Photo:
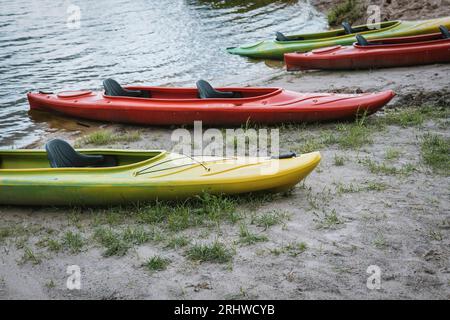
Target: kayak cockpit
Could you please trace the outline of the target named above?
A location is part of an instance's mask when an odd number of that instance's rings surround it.
[[[130,98],[142,98],[164,100],[192,100],[215,99],[237,99],[256,98],[260,97],[262,98],[282,90],[278,88],[215,88],[205,80],[201,80],[197,81],[196,88],[155,87],[133,86],[129,86],[123,87],[113,79],[106,79],[103,83],[105,89],[104,96],[110,99],[119,98],[117,99]]]
[[[164,152],[162,151],[143,151],[115,150],[84,150],[76,151],[69,145],[62,144],[54,141],[65,141],[59,140],[52,140],[46,146],[46,151],[38,150],[0,150],[0,170],[50,169],[55,168],[110,168],[134,165],[138,165],[156,158]],[[72,150],[68,149],[68,145]]]
[[[421,35],[416,35],[407,37],[379,39],[368,41],[360,34],[356,35],[357,42],[353,44],[358,47],[372,47],[376,46],[399,45],[424,44],[431,42],[438,41],[446,41],[450,40],[450,33],[448,29],[444,26],[439,26],[440,33],[427,34]]]
[[[276,35],[276,41],[282,42],[297,41],[306,41],[321,40],[338,37],[345,36],[353,34],[370,32],[375,31],[379,32],[393,27],[399,24],[399,21],[389,21],[385,22],[381,22],[380,24],[369,24],[357,26],[352,26],[347,23],[343,23],[343,28],[317,33],[304,34],[289,36],[285,36],[281,33],[277,32]]]

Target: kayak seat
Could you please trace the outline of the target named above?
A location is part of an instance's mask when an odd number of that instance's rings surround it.
[[[356,38],[358,45],[363,46],[367,46],[371,45],[369,43],[362,35],[358,34],[357,33]]]
[[[279,32],[276,32],[276,41],[297,41],[304,40],[304,38],[300,37],[296,37],[290,38],[286,37],[283,33]]]
[[[344,21],[342,24],[342,26],[344,30],[347,35],[350,34],[356,33],[355,32],[355,31],[347,21]]]
[[[55,139],[48,142],[45,146],[46,151],[48,159],[52,168],[59,168],[82,167],[113,167],[117,165],[117,162],[114,156],[94,155],[84,155],[77,152],[70,144],[65,141],[59,139]]]
[[[238,92],[227,92],[215,90],[207,81],[203,80],[198,80],[196,84],[199,94],[200,99],[215,98],[221,98],[225,99],[230,98],[242,98],[242,94]]]
[[[131,97],[146,98],[150,98],[151,96],[150,92],[145,90],[129,90],[124,88],[116,81],[112,79],[107,79],[103,81],[103,85],[105,90],[105,95],[110,96],[122,96]]]
[[[442,34],[444,39],[450,39],[450,34],[449,30],[444,26],[442,25],[440,26],[439,27],[440,31]]]

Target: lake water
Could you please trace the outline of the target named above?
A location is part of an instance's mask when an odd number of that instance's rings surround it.
[[[26,93],[32,90],[42,90],[99,89],[103,79],[111,77],[124,84],[169,85],[193,86],[198,78],[209,80],[214,85],[237,85],[252,82],[284,72],[281,65],[269,66],[263,61],[256,61],[228,54],[224,48],[272,37],[277,30],[288,33],[313,32],[326,29],[326,18],[304,1],[272,1],[262,0],[250,1],[154,0],[90,1],[86,0],[68,1],[42,0],[38,1],[22,0],[8,1],[0,0],[0,148],[21,147],[42,135],[49,129],[45,118],[30,116]],[[79,25],[71,19],[79,8],[80,15]]]

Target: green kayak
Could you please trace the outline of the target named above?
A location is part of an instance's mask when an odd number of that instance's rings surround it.
[[[263,41],[238,47],[226,48],[229,53],[255,58],[272,59],[283,59],[283,54],[293,52],[305,52],[320,48],[341,45],[350,45],[356,41],[356,34],[361,34],[368,40],[383,38],[389,38],[434,33],[439,31],[439,26],[443,25],[450,29],[450,17],[419,21],[389,21],[378,24],[371,24],[356,26],[351,26],[347,24],[343,24],[343,28],[319,33],[303,34],[288,36],[278,33],[276,39]]]

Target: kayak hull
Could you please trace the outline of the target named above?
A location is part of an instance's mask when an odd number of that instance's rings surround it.
[[[0,158],[5,160],[0,168],[0,205],[103,205],[122,204],[160,199],[184,199],[205,193],[214,194],[238,194],[263,191],[276,192],[289,189],[306,177],[320,163],[320,154],[315,152],[287,159],[278,160],[267,158],[225,158],[213,157],[192,159],[178,154],[163,152],[146,161],[110,168],[41,168],[21,169],[21,159],[43,159],[47,156],[44,151],[34,150],[0,150]],[[146,155],[141,151],[97,150],[81,150],[80,152],[88,154],[128,155],[133,154]],[[202,161],[207,170],[198,161]],[[44,160],[39,165],[44,166]]]
[[[344,46],[352,45],[356,40],[356,33],[348,35],[344,33],[343,28],[320,33],[297,35],[292,37],[300,37],[305,40],[293,41],[285,41],[267,40],[252,44],[239,47],[227,48],[228,53],[255,58],[283,60],[284,53],[299,52],[306,52],[321,48],[335,46],[339,45]],[[418,21],[394,21],[382,22],[381,25],[369,25],[355,26],[354,29],[364,28],[368,31],[357,32],[362,35],[368,40],[387,38],[395,38],[433,33],[437,32],[440,25],[450,28],[450,17]]]
[[[346,47],[338,46],[320,49],[305,53],[289,53],[284,55],[287,71],[319,69],[329,70],[352,69],[365,69],[378,68],[399,67],[450,62],[450,39],[442,39],[442,34],[432,34],[426,35],[388,39],[381,39],[377,41],[369,42],[369,46],[361,46],[355,43],[351,46]]]
[[[351,119],[362,113],[372,114],[381,108],[393,98],[394,93],[390,91],[366,94],[299,93],[277,88],[222,88],[222,90],[230,90],[244,92],[248,96],[243,98],[223,99],[196,99],[196,89],[188,88],[128,87],[136,90],[143,88],[155,93],[157,98],[109,97],[100,92],[93,92],[87,91],[83,94],[72,96],[66,94],[28,93],[28,98],[31,109],[58,113],[74,117],[109,122],[116,122],[146,125],[192,125],[194,121],[201,121],[205,125],[216,125],[221,126],[230,125],[237,126],[248,122],[270,124],[304,122],[330,121],[346,119]],[[158,90],[164,90],[164,97],[158,97]]]

